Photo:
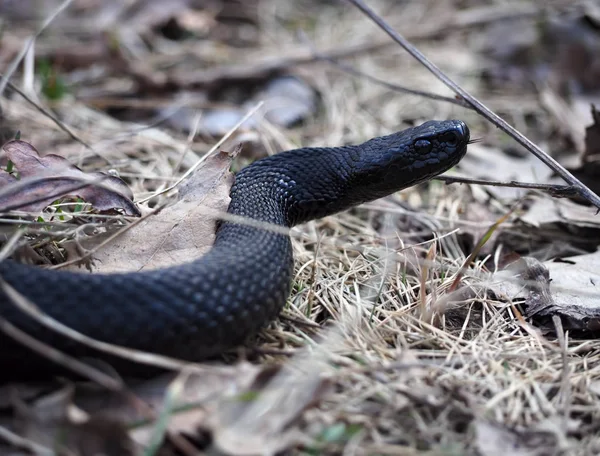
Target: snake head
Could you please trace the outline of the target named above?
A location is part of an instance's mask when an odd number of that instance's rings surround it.
[[[432,121],[386,136],[373,139],[358,147],[361,151],[354,166],[353,181],[356,188],[360,188],[360,198],[363,202],[375,199],[425,181],[444,172],[459,162],[465,154],[470,137],[470,133],[466,124],[459,120],[448,120],[446,121]]]
[[[260,160],[238,173],[235,184],[232,188],[232,202],[228,210],[235,214],[259,218],[252,214],[264,213],[269,216],[259,219],[289,226],[309,220],[333,214],[358,204],[374,200],[429,179],[445,171],[456,164],[464,156],[469,138],[469,130],[464,122],[457,120],[433,121],[386,136],[372,139],[359,145],[325,148],[302,148],[289,151]],[[270,204],[274,206],[270,212],[263,210]],[[273,218],[268,214],[279,214],[278,219]]]

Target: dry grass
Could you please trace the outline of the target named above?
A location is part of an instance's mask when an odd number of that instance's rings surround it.
[[[299,426],[306,441],[302,451],[314,454],[500,454],[596,454],[600,453],[598,390],[600,375],[600,342],[547,338],[523,319],[518,306],[498,300],[485,290],[491,273],[482,260],[469,267],[456,292],[449,289],[466,258],[458,236],[470,198],[469,188],[431,183],[390,197],[384,201],[298,227],[294,230],[296,267],[295,285],[282,319],[263,332],[256,360],[262,363],[284,363],[295,373],[294,386],[314,384],[315,378],[329,377],[334,385],[317,406],[305,412]],[[86,169],[114,169],[128,179],[138,201],[172,184],[189,167],[215,142],[197,137],[191,143],[186,137],[158,127],[145,127],[118,121],[70,99],[55,107],[71,130],[94,150],[68,139],[56,125],[20,98],[3,99],[3,113],[28,141],[55,149]],[[402,119],[461,118],[467,122],[475,136],[486,136],[486,141],[501,141],[475,114],[462,108],[388,90],[323,64],[298,68],[322,93],[322,113],[300,129],[285,132],[269,124],[260,129],[260,140],[273,152],[299,145],[335,145],[360,141],[403,127]],[[261,1],[260,47],[231,52],[226,60],[251,63],[260,58],[303,49],[292,29],[273,18],[282,17],[303,27],[318,50],[385,39],[379,31],[350,7],[341,16],[338,9],[324,6],[318,15],[304,3]],[[394,45],[349,60],[356,68],[384,80],[449,96],[449,91]],[[477,58],[466,45],[464,35],[458,32],[441,41],[419,40],[418,47],[457,81],[475,93],[482,93],[476,74]],[[401,8],[392,8],[386,19],[406,35],[419,32],[417,24],[442,24],[449,8],[445,3],[412,1]],[[536,95],[485,93],[481,96],[515,123],[536,106]],[[158,49],[152,59],[177,63],[183,48]],[[82,229],[79,225],[63,225],[52,241],[60,241]],[[47,243],[47,234],[32,238],[35,248]],[[370,2],[378,11],[387,11],[388,2]],[[152,199],[153,205],[169,200],[165,195]],[[99,219],[85,216],[87,224],[99,224]],[[482,229],[494,221],[481,221]],[[495,441],[495,451],[485,447]],[[536,112],[542,124],[545,114]],[[50,242],[52,252],[60,251]]]

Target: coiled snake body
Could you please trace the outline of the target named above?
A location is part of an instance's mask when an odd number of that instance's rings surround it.
[[[187,360],[200,360],[241,344],[279,314],[289,293],[293,274],[293,258],[290,237],[280,232],[224,221],[219,227],[213,248],[204,256],[192,262],[159,270],[110,275],[49,271],[9,261],[0,262],[0,275],[4,281],[50,316],[81,333],[101,341]],[[470,131],[462,121],[429,121],[392,135],[372,139],[360,145],[328,148],[303,148],[289,151],[259,160],[238,173],[231,191],[230,213],[283,227],[290,227],[303,222],[335,213],[361,203],[373,200],[429,179],[453,166],[465,155]],[[72,356],[107,358],[37,323],[20,311],[0,288],[0,316],[36,338]],[[0,332],[0,375],[17,376],[42,369],[36,356]],[[124,371],[135,370],[131,363],[117,364]]]

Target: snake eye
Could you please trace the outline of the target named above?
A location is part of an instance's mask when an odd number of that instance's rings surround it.
[[[418,153],[423,154],[428,154],[431,150],[432,149],[432,145],[428,140],[420,139],[414,143],[414,146]]]
[[[442,142],[449,146],[453,147],[458,145],[459,139],[459,135],[455,132],[451,131],[446,133],[440,138]]]

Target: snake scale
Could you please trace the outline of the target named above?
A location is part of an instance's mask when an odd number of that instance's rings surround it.
[[[290,291],[293,273],[293,257],[290,237],[282,232],[231,222],[221,222],[214,245],[208,253],[192,262],[158,270],[106,275],[51,271],[6,260],[0,263],[0,278],[50,316],[81,333],[105,342],[191,361],[205,359],[242,344],[279,314]],[[326,216],[378,198],[427,180],[455,166],[466,152],[470,132],[462,120],[432,121],[386,136],[374,138],[362,144],[327,148],[302,148],[284,152],[257,161],[238,172],[230,192],[229,213],[287,228],[314,219]],[[136,373],[135,363],[121,361],[92,350],[37,323],[20,311],[0,287],[0,315],[7,321],[41,341],[74,357],[104,359],[123,373]],[[17,377],[45,374],[50,363],[0,332],[0,376]]]

